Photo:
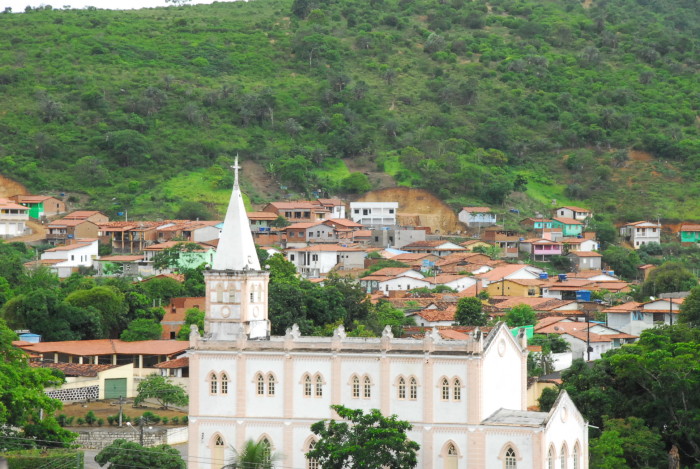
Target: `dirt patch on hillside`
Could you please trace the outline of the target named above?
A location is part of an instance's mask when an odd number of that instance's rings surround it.
[[[76,420],[73,424],[77,424],[77,418],[81,417],[84,418],[88,411],[93,411],[97,417],[105,419],[105,426],[107,425],[106,418],[110,415],[118,415],[119,410],[119,406],[116,399],[106,399],[108,400],[94,401],[86,403],[81,402],[64,404],[63,408],[57,411],[56,415],[64,414],[68,417],[74,417]],[[123,413],[131,418],[140,417],[145,411],[150,411],[159,416],[169,418],[176,417],[181,418],[187,415],[187,412],[172,409],[164,410],[153,404],[149,403],[143,406],[135,408],[131,405],[132,399],[128,399],[129,404],[123,405]],[[89,429],[89,426],[84,427]]]
[[[0,175],[0,197],[8,197],[16,195],[24,195],[29,193],[25,186],[15,181],[4,176]]]
[[[274,200],[279,197],[279,186],[267,172],[262,165],[254,161],[249,160],[245,160],[240,163],[242,168],[241,177],[244,192],[251,189],[255,194],[248,193],[247,195],[251,196],[255,195],[260,198],[267,201]],[[261,204],[257,204],[253,203],[257,208],[261,208]]]
[[[651,161],[654,159],[653,155],[647,152],[635,150],[630,150],[628,154],[630,160],[637,161]]]
[[[398,215],[400,223],[430,227],[433,233],[448,234],[464,231],[465,227],[458,219],[456,214],[449,206],[427,191],[420,189],[400,187],[396,188],[388,188],[369,192],[357,200],[364,202],[387,202],[394,201],[399,203]]]

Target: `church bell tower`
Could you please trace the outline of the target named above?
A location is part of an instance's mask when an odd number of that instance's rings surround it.
[[[239,185],[239,167],[237,156],[234,165],[234,184],[212,268],[204,272],[206,291],[205,338],[209,340],[235,340],[242,331],[250,339],[258,339],[270,337],[270,323],[268,319],[268,292],[269,272],[261,269]]]

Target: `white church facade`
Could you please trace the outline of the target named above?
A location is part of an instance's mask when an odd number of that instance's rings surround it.
[[[332,337],[302,337],[295,326],[283,336],[271,337],[267,311],[268,272],[261,269],[247,221],[236,173],[234,187],[213,267],[207,273],[205,332],[201,338],[195,326],[190,336],[190,394],[188,459],[190,468],[220,469],[246,440],[265,441],[280,455],[279,468],[318,469],[318,462],[304,457],[316,440],[309,427],[318,420],[334,418],[330,405],[336,404],[367,410],[377,408],[385,415],[395,414],[414,425],[408,437],[420,444],[418,468],[485,468],[579,469],[588,467],[587,424],[566,393],[562,393],[550,413],[526,411],[526,338],[514,338],[503,323],[486,333],[476,330],[464,340],[445,340],[435,331],[420,339],[394,338],[388,328],[381,338],[348,338],[341,326]]]

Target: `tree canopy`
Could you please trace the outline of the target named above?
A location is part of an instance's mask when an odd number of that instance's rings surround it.
[[[457,304],[457,309],[455,315],[455,320],[459,325],[472,326],[483,326],[487,324],[488,319],[487,315],[483,312],[483,305],[481,299],[474,297],[464,297],[459,300]]]
[[[109,463],[109,469],[124,469],[136,467],[166,468],[173,469],[186,469],[187,465],[180,454],[178,450],[167,445],[161,445],[153,447],[144,447],[137,443],[121,439],[116,439],[112,443],[101,450],[95,457],[95,461],[101,466],[107,466]]]
[[[358,409],[350,409],[340,405],[330,406],[343,421],[339,422],[333,419],[316,422],[311,427],[312,432],[319,437],[314,446],[305,456],[318,460],[320,467],[326,469],[343,467],[377,469],[381,468],[402,469],[417,467],[417,451],[421,448],[416,442],[409,440],[406,434],[412,427],[408,422],[400,420],[394,415],[385,418],[377,408],[366,413]]]
[[[137,387],[137,394],[133,404],[138,405],[146,399],[155,399],[165,410],[171,405],[182,406],[186,406],[189,400],[188,395],[182,387],[171,383],[169,379],[159,374],[151,374],[141,381]]]

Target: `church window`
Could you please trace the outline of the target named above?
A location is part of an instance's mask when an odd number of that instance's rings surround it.
[[[371,396],[371,381],[369,377],[365,375],[364,382],[364,398],[370,398]]]
[[[210,393],[213,394],[217,394],[218,390],[218,383],[217,379],[216,374],[212,372],[210,375]]]
[[[309,398],[312,394],[312,381],[310,376],[309,375],[305,375],[304,380],[304,396]]]
[[[406,385],[404,377],[400,377],[398,383],[398,399],[405,399],[406,397]]]
[[[255,301],[254,296],[254,292],[251,292],[250,295],[250,302],[254,302]]]
[[[578,441],[574,447],[572,455],[573,463],[572,469],[580,469],[580,464],[579,457],[580,459],[579,452],[579,448]]]
[[[264,437],[260,442],[261,447],[262,451],[262,457],[264,464],[269,464],[271,461],[271,450],[272,446],[268,438]]]
[[[547,457],[547,469],[554,469],[555,465],[555,459],[554,448],[550,446]]]
[[[409,397],[412,401],[417,399],[417,381],[416,379],[412,377],[409,382]]]
[[[505,469],[516,469],[517,467],[517,460],[516,455],[513,449],[509,447],[505,453],[504,464]]]
[[[449,400],[450,394],[450,387],[449,382],[447,378],[443,378],[442,381],[442,400]]]
[[[455,378],[453,382],[453,398],[456,402],[461,400],[461,383],[459,379]]]
[[[358,377],[357,376],[353,376],[352,381],[352,397],[355,398],[359,398],[360,396],[360,381]]]
[[[318,460],[314,458],[307,458],[307,460],[306,469],[319,469],[320,467]],[[307,453],[308,452],[314,449],[316,442],[312,440],[308,445],[307,449]]]
[[[563,445],[560,452],[560,469],[567,469],[567,452],[566,447],[567,446]]]
[[[226,373],[222,373],[221,378],[221,394],[228,394],[228,377]]]
[[[315,389],[315,396],[318,397],[322,397],[323,395],[323,382],[322,378],[319,374],[316,378]]]
[[[265,381],[264,377],[262,373],[258,373],[256,380],[257,380],[257,395],[264,395],[265,391]]]
[[[276,383],[274,375],[270,374],[268,374],[268,395],[270,396],[274,396],[275,394],[275,385]]]

